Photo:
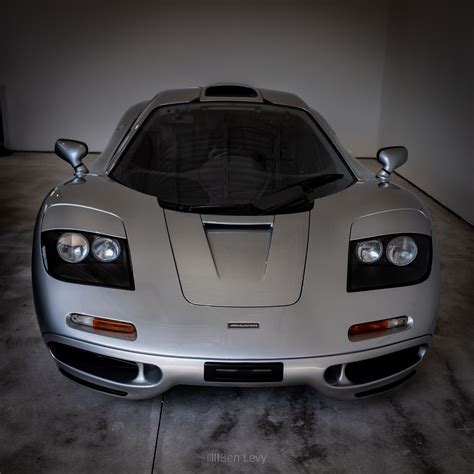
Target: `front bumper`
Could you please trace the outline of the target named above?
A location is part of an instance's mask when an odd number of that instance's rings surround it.
[[[328,396],[343,399],[352,399],[378,394],[396,386],[408,379],[414,372],[414,367],[422,360],[431,339],[430,335],[423,336],[373,349],[321,357],[261,360],[231,360],[161,356],[120,350],[46,332],[44,338],[56,363],[63,374],[76,382],[102,392],[131,399],[144,399],[156,396],[177,385],[225,386],[254,387],[300,385],[307,385]],[[240,363],[269,363],[282,362],[284,367],[282,380],[278,382],[225,382],[205,381],[204,376],[204,366],[205,362]],[[358,375],[349,375],[348,366],[353,374],[357,367]],[[58,347],[66,348],[65,351],[57,350]],[[116,360],[117,364],[107,367]],[[106,362],[99,371],[102,361]],[[93,363],[96,359],[100,364]]]

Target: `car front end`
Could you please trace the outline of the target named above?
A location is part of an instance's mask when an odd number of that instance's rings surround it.
[[[106,150],[87,172],[51,190],[39,212],[33,248],[33,285],[38,319],[44,339],[61,372],[73,381],[112,395],[136,399],[153,397],[177,385],[244,386],[310,385],[321,393],[340,398],[358,398],[383,392],[407,380],[426,353],[435,325],[439,287],[439,265],[436,240],[428,213],[413,195],[386,180],[376,179],[344,150],[325,121],[294,95],[261,90],[254,96],[206,96],[205,88],[166,92],[126,114]],[[289,131],[300,118],[319,135],[317,153],[325,157],[319,169],[310,168],[299,147],[307,137]],[[215,132],[214,122],[231,124],[219,129],[218,139],[234,140],[240,147],[216,146],[214,134],[198,135],[196,123]],[[248,127],[248,115],[234,126],[232,120],[250,112],[272,130]],[[158,149],[171,155],[158,168],[147,161]],[[275,160],[275,153],[293,157],[291,170]],[[195,163],[196,158],[204,146],[206,159]],[[252,155],[247,150],[258,141],[259,150]],[[269,136],[273,137],[269,151],[265,148]]]

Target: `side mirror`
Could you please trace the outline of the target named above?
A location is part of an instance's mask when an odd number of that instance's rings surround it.
[[[407,160],[408,156],[408,152],[406,148],[401,146],[396,146],[394,147],[389,147],[381,148],[377,153],[377,160],[382,164],[382,168],[376,176],[381,182],[388,182],[390,178],[390,174],[396,169],[403,165]]]
[[[86,166],[82,163],[82,159],[88,154],[88,148],[85,143],[77,141],[65,139],[57,139],[55,146],[55,153],[62,159],[70,164],[74,168],[76,176],[80,177],[89,172]]]

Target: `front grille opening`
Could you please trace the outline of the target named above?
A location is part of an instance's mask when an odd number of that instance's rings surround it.
[[[257,98],[257,92],[253,89],[249,87],[236,85],[221,85],[217,86],[213,86],[209,87],[205,90],[205,97],[230,97],[253,98]]]
[[[422,345],[413,347],[375,358],[349,363],[345,368],[345,374],[347,379],[354,384],[364,384],[388,377],[404,370],[414,365],[422,359],[426,351],[426,345]]]
[[[126,392],[98,385],[82,379],[71,374],[59,367],[60,372],[66,377],[75,382],[88,388],[106,393],[113,395],[122,396],[126,396],[129,394]]]
[[[137,363],[114,358],[87,351],[63,344],[54,342],[50,342],[48,346],[54,357],[59,361],[71,367],[94,376],[120,383],[128,384],[133,382],[137,377],[139,373],[139,368]]]
[[[283,379],[283,363],[218,363],[206,362],[204,366],[204,380],[214,382],[252,382],[256,383],[269,382],[281,382]]]

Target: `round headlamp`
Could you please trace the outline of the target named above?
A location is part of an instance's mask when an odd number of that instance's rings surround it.
[[[374,239],[372,240],[358,242],[356,246],[356,256],[359,261],[366,264],[375,263],[379,261],[383,254],[383,245],[381,241]]]
[[[59,236],[56,247],[59,256],[65,261],[69,263],[77,263],[83,261],[87,256],[89,252],[89,244],[87,239],[81,233],[74,233],[64,233]]]
[[[411,263],[417,257],[418,248],[415,241],[411,237],[405,236],[399,236],[394,238],[388,243],[386,251],[386,255],[389,261],[393,264],[397,266],[405,266]]]
[[[120,256],[121,250],[120,245],[118,241],[112,238],[106,237],[99,237],[95,238],[92,244],[92,253],[96,259],[102,262],[112,262],[116,260]]]

